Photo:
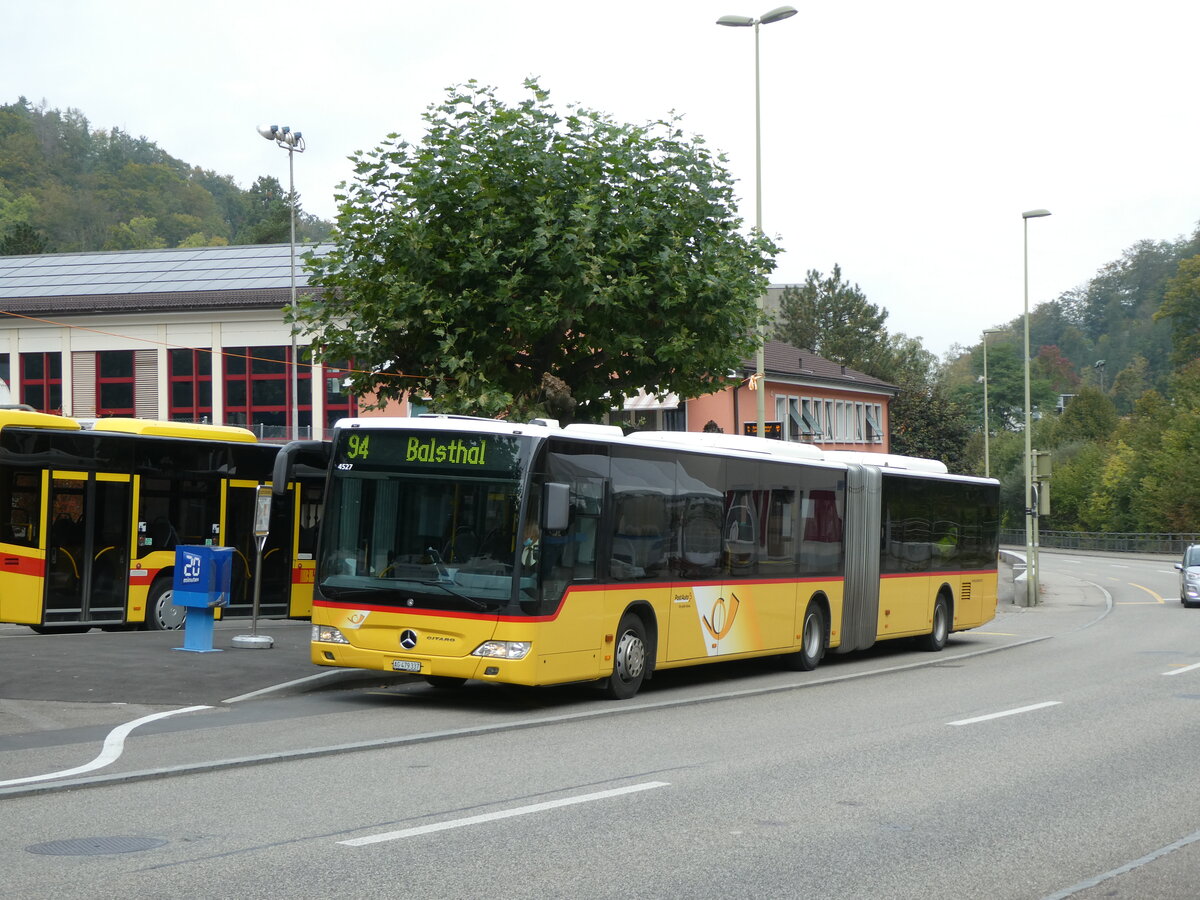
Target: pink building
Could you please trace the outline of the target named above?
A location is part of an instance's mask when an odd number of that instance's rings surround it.
[[[889,453],[889,403],[899,390],[897,386],[830,361],[809,351],[776,341],[768,341],[764,353],[766,431],[769,437],[815,444],[827,449],[845,449]],[[748,358],[729,380],[729,388],[703,397],[685,401],[672,394],[659,398],[642,394],[626,399],[623,410],[609,416],[612,423],[649,430],[701,431],[716,428],[727,433],[754,433],[757,427],[757,394],[750,388],[757,361]]]

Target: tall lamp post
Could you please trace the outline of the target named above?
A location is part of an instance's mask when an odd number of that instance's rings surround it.
[[[289,253],[290,269],[290,304],[294,316],[297,308],[295,262],[295,225],[294,154],[305,150],[305,143],[301,131],[292,131],[289,126],[261,125],[256,129],[263,138],[274,141],[277,145],[288,151],[289,169],[289,191],[290,231]],[[293,323],[291,338],[290,388],[291,392],[291,440],[299,440],[299,399],[298,358],[297,343]]]
[[[988,329],[983,331],[983,377],[984,399],[983,403],[985,466],[985,477],[990,477],[990,454],[989,450],[990,436],[988,388],[987,336],[991,334],[1004,333],[1004,329]]]
[[[771,24],[796,15],[798,10],[790,6],[780,6],[764,14],[758,18],[729,15],[720,17],[715,24],[732,27],[753,27],[755,39],[755,167],[756,231],[762,235],[761,118],[759,31],[760,24]],[[765,437],[765,335],[760,324],[759,329],[759,344],[756,355],[756,371],[754,383],[757,389],[757,437]],[[759,298],[759,314],[765,313],[765,296]]]
[[[1031,434],[1032,413],[1031,399],[1030,364],[1029,274],[1028,257],[1028,219],[1052,215],[1045,208],[1022,212],[1024,236],[1024,413],[1025,419],[1024,442],[1026,552],[1026,606],[1030,607],[1038,605],[1038,561],[1035,537],[1035,518],[1033,478],[1033,456]]]

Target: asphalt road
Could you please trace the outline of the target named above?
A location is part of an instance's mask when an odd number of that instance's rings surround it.
[[[582,686],[524,692],[477,684],[451,694],[405,679],[343,683],[278,651],[306,640],[304,625],[268,623],[277,648],[196,655],[173,649],[179,635],[103,634],[41,638],[0,629],[0,782],[39,779],[0,788],[4,829],[0,855],[10,893],[68,897],[319,896],[708,897],[1195,897],[1200,878],[1200,785],[1188,776],[1200,687],[1200,611],[1179,608],[1170,562],[1044,555],[1043,605],[1029,611],[1005,604],[994,624],[953,638],[940,655],[894,645],[829,660],[814,673],[791,673],[758,661],[661,674],[631,703],[606,703]],[[71,666],[89,643],[115,655],[105,667],[129,700]],[[164,714],[126,733],[121,752],[90,772],[53,776],[92,761],[118,725]],[[62,700],[26,671],[52,659]],[[219,626],[216,647],[240,629]],[[125,639],[137,652],[120,651],[107,639]],[[10,668],[10,648],[31,654]]]

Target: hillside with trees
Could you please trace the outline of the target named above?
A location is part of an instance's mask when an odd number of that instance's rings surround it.
[[[1200,230],[1194,235],[1173,241],[1140,241],[1078,288],[1034,308],[1030,314],[1032,442],[1035,449],[1050,451],[1054,466],[1050,489],[1052,514],[1041,521],[1042,531],[1139,532],[1200,532],[1200,470],[1192,458],[1200,443]],[[1005,527],[1024,528],[1024,316],[996,325],[986,344],[988,441],[984,442],[984,344],[955,348],[941,365],[932,365],[919,340],[886,331],[887,310],[870,303],[858,286],[848,283],[836,265],[829,277],[810,271],[805,283],[785,288],[776,325],[779,338],[899,385],[903,390],[891,409],[892,449],[898,453],[942,458],[953,471],[992,475],[1001,481]]]
[[[1192,458],[1200,442],[1200,233],[1174,241],[1140,241],[1094,275],[1086,284],[1030,311],[1031,394],[1034,417],[1031,437],[1034,448],[1052,452],[1051,515],[1042,520],[1042,530],[1098,532],[1200,532],[1200,474]],[[990,472],[1002,481],[1009,526],[1018,528],[1023,514],[1024,320],[1019,316],[986,337]],[[983,342],[963,350],[946,363],[940,376],[947,396],[968,413],[974,433],[962,456],[971,471],[984,472],[983,409]]]
[[[230,178],[176,159],[145,137],[135,137],[119,129],[94,129],[82,111],[49,109],[22,99],[0,107],[0,255],[240,244],[285,243],[289,240],[289,196],[274,176],[262,176],[246,191]],[[297,204],[297,241],[322,240],[328,235],[330,225],[308,214]]]

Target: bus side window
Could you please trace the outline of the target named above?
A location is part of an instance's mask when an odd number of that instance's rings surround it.
[[[21,472],[6,469],[0,471],[0,517],[0,541],[33,547],[37,545],[37,526],[41,501],[40,479],[35,473]]]

